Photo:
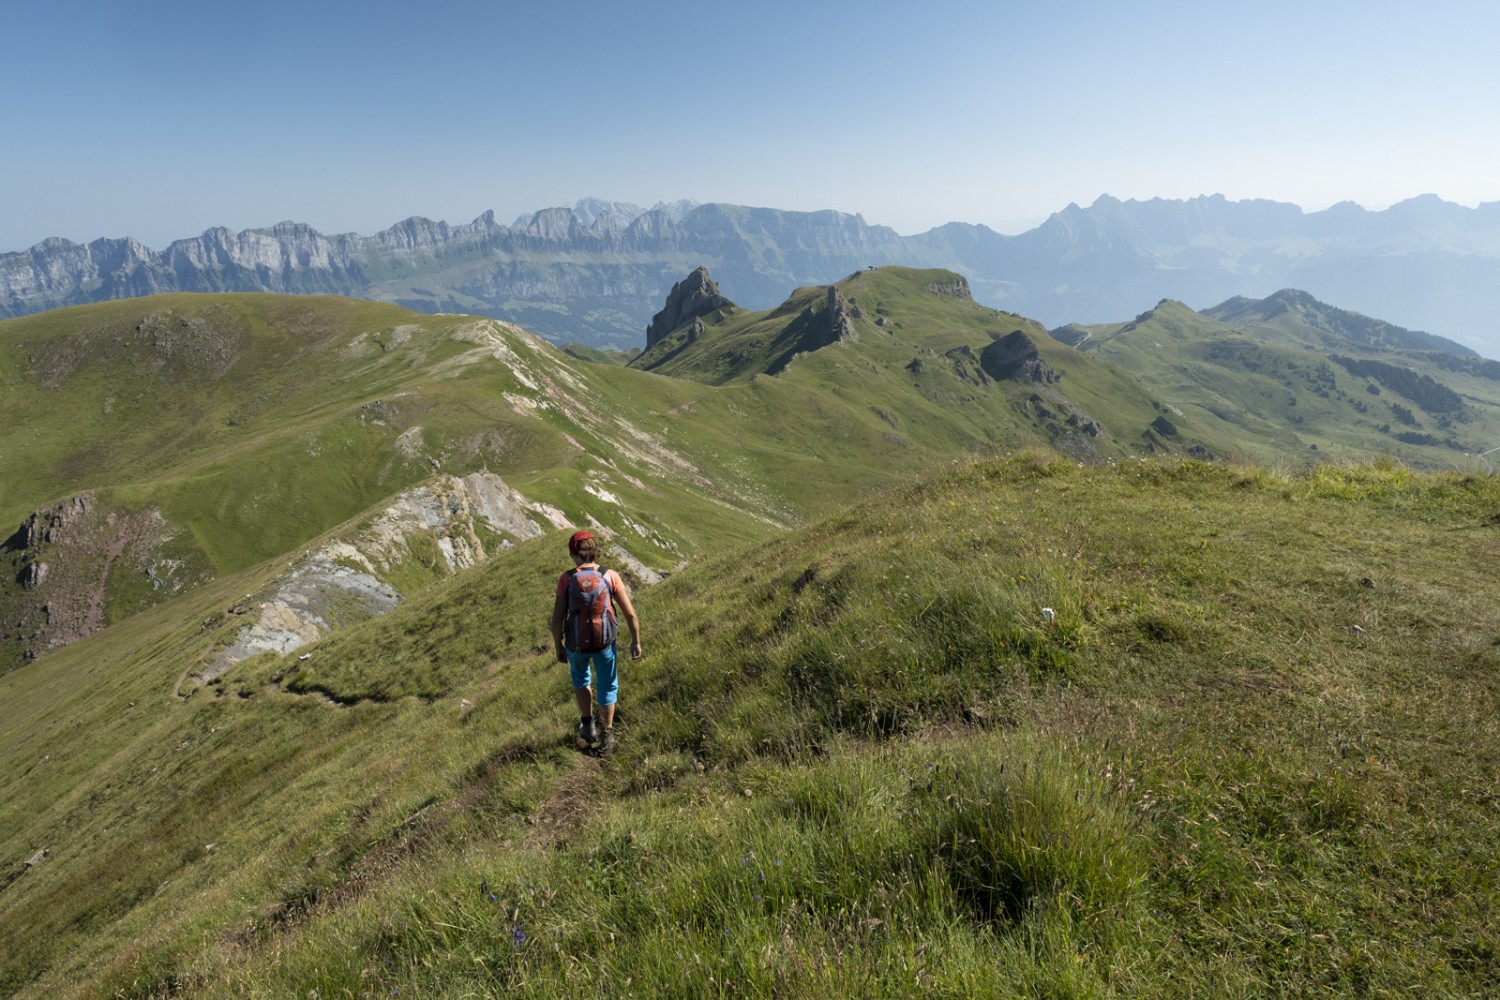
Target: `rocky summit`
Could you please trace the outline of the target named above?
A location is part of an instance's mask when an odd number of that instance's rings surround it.
[[[646,331],[647,348],[652,347],[664,337],[688,322],[716,312],[731,312],[737,307],[720,293],[718,285],[710,276],[707,267],[700,266],[685,278],[673,286],[661,311],[656,313]]]

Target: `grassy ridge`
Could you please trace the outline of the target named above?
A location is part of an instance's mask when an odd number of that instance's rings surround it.
[[[386,617],[324,640],[307,660],[253,659],[189,702],[162,705],[172,673],[201,639],[141,614],[108,646],[89,640],[0,681],[3,858],[51,852],[0,890],[0,985],[21,995],[546,995],[978,995],[1486,995],[1500,980],[1492,777],[1500,758],[1500,636],[1494,631],[1500,494],[1492,478],[1413,474],[1395,465],[1319,469],[1297,476],[1150,460],[1089,469],[1030,454],[903,486],[804,530],[689,569],[639,595],[649,656],[624,670],[621,754],[600,764],[570,750],[567,681],[544,653],[545,599],[562,542],[553,536],[442,585]]]
[[[1033,446],[1050,447],[1091,462],[1157,450],[1182,452],[1202,443],[1220,455],[1234,448],[1238,433],[1206,432],[1207,422],[1194,415],[1179,415],[1171,442],[1151,433],[1152,424],[1164,407],[1140,382],[1117,367],[1061,345],[1033,320],[978,305],[972,299],[940,290],[962,284],[958,276],[943,270],[886,267],[854,274],[836,284],[849,319],[852,338],[813,350],[828,323],[828,287],[801,288],[776,310],[706,316],[702,336],[690,341],[686,327],[665,338],[631,363],[656,372],[731,388],[777,386],[797,402],[793,418],[835,407],[848,413],[834,428],[836,437],[856,445],[840,458],[847,464],[898,461],[907,449],[964,454],[1006,453]],[[1041,385],[1025,375],[993,380],[980,368],[980,355],[993,341],[1017,331],[1024,333],[1059,381]],[[820,422],[812,447],[829,449],[828,424]]]
[[[1330,313],[1351,318],[1300,293],[1282,293],[1307,303],[1306,309],[1286,311],[1260,323],[1241,315],[1233,326],[1167,300],[1128,323],[1079,327],[1090,335],[1081,350],[1126,369],[1169,406],[1171,421],[1187,420],[1208,439],[1229,443],[1234,457],[1261,462],[1300,461],[1304,458],[1363,461],[1384,453],[1424,467],[1491,471],[1477,455],[1500,445],[1500,391],[1481,366],[1443,354],[1394,348],[1377,337],[1354,339],[1341,333]],[[1365,367],[1384,375],[1354,374]],[[1383,325],[1354,316],[1377,329]]]

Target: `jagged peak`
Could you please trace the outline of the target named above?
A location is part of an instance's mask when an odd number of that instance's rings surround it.
[[[646,331],[648,350],[664,337],[685,324],[715,311],[736,309],[735,305],[720,293],[719,288],[706,267],[701,265],[672,287],[662,311],[656,313]]]
[[[650,210],[654,212],[662,213],[673,219],[678,219],[695,209],[700,207],[701,203],[688,199],[682,199],[672,202],[658,201]]]
[[[646,212],[641,206],[626,202],[610,201],[591,196],[577,200],[572,210],[584,226],[591,226],[603,216],[612,216],[628,223]]]
[[[307,234],[320,235],[310,224],[289,220],[283,220],[270,227],[268,231],[276,235],[303,235]]]

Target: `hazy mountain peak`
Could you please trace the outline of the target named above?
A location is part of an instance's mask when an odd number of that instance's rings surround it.
[[[1477,357],[1476,352],[1452,340],[1421,331],[1410,330],[1348,310],[1329,305],[1303,290],[1286,287],[1260,300],[1237,296],[1201,313],[1225,324],[1253,328],[1262,325],[1277,325],[1316,345],[1345,350],[1353,348],[1437,352],[1464,357]]]
[[[620,220],[624,226],[646,212],[646,209],[631,203],[607,201],[593,197],[587,197],[577,201],[572,210],[584,226],[592,226],[599,218],[608,215]]]
[[[692,200],[684,199],[671,202],[659,201],[652,207],[651,211],[660,213],[674,221],[678,221],[693,210],[699,207],[701,203]]]
[[[217,227],[156,253],[132,241],[100,240],[82,247],[64,240],[46,240],[27,251],[0,254],[0,316],[16,316],[68,304],[174,291],[227,290],[343,294],[399,303],[424,312],[468,311],[518,323],[553,339],[620,348],[639,347],[642,332],[675,280],[703,263],[751,310],[774,306],[789,286],[826,284],[873,263],[946,268],[966,276],[978,301],[1057,324],[1113,322],[1164,296],[1201,308],[1240,295],[1256,298],[1289,286],[1410,328],[1436,330],[1500,356],[1492,318],[1492,289],[1500,284],[1500,202],[1469,209],[1428,194],[1373,213],[1347,201],[1317,213],[1272,200],[1230,200],[1220,192],[1183,200],[1124,201],[1106,192],[1086,208],[1072,203],[1029,232],[1006,237],[980,226],[954,222],[911,237],[835,210],[804,212],[690,201],[660,202],[651,209],[595,198],[520,216],[512,226],[496,225],[492,211],[457,227],[416,216],[373,236],[326,235],[295,221],[236,233]]]

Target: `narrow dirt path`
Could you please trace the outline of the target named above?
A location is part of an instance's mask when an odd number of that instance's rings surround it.
[[[593,793],[601,777],[601,761],[597,758],[580,752],[576,757],[572,770],[559,781],[549,797],[542,804],[532,819],[533,828],[522,841],[522,847],[538,850],[548,850],[563,843],[578,830],[594,807],[595,797]]]

